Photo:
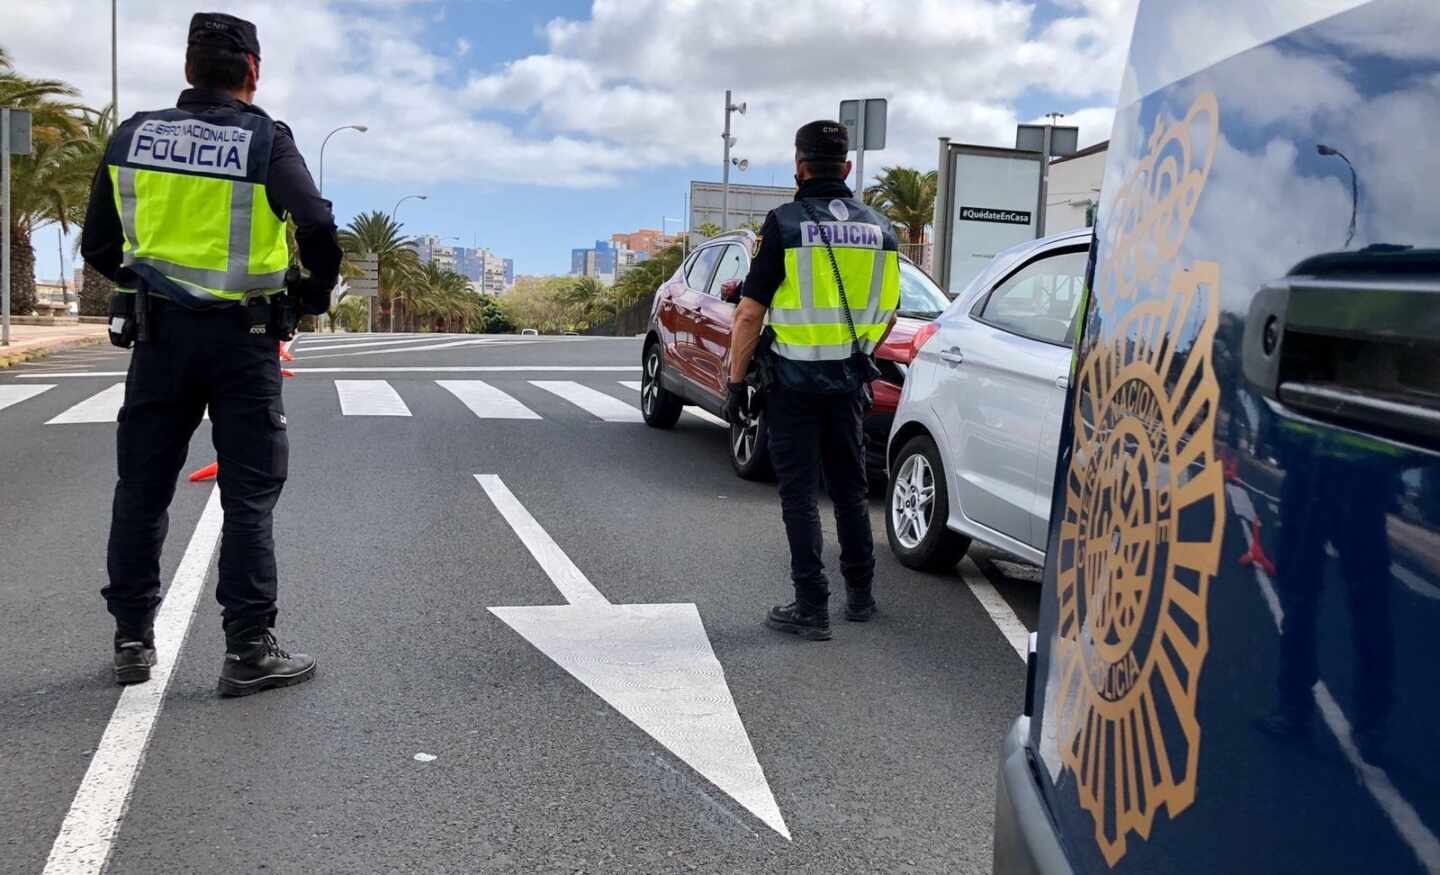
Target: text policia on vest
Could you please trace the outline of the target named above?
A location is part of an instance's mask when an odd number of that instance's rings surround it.
[[[247,176],[251,131],[243,127],[214,125],[196,120],[174,121],[151,120],[142,123],[133,135],[127,160],[132,163],[167,169],[195,169],[239,177]]]
[[[858,222],[830,222],[816,223],[812,221],[800,222],[801,240],[803,246],[824,246],[825,240],[821,233],[822,224],[831,245],[846,247],[881,249],[885,246],[882,229],[878,225]]]

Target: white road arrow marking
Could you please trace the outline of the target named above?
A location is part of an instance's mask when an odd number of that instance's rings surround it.
[[[493,613],[632,722],[786,839],[791,837],[738,712],[695,604],[614,605],[604,598],[496,475],[475,475],[478,482],[569,604],[552,606],[491,607]]]

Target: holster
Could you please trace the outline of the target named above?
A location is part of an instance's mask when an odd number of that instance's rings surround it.
[[[138,330],[136,307],[138,293],[114,292],[110,298],[108,332],[110,341],[114,346],[125,349],[131,348],[137,340]]]
[[[288,341],[293,338],[298,324],[299,315],[293,301],[288,292],[283,292],[271,296],[268,301],[269,307],[269,315],[266,328],[267,335],[279,341]]]

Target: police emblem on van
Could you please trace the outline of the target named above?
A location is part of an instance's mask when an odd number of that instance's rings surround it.
[[[1172,820],[1194,802],[1201,739],[1195,700],[1208,645],[1207,602],[1210,582],[1218,570],[1223,526],[1223,469],[1214,447],[1219,388],[1211,357],[1219,311],[1220,269],[1216,261],[1186,261],[1183,240],[1214,157],[1219,111],[1213,94],[1198,97],[1182,121],[1160,119],[1143,156],[1108,206],[1094,281],[1098,330],[1088,331],[1078,361],[1071,455],[1056,546],[1058,617],[1053,662],[1058,679],[1054,709],[1061,762],[1074,776],[1080,805],[1092,816],[1099,852],[1112,867],[1125,855],[1128,832],[1148,839],[1156,812],[1163,806]]]

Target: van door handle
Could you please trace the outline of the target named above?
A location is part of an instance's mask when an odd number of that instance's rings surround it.
[[[1284,278],[1265,284],[1252,298],[1244,329],[1241,364],[1248,389],[1288,410],[1316,420],[1430,448],[1440,448],[1440,404],[1435,401],[1435,374],[1440,374],[1440,347],[1434,340],[1440,331],[1440,284],[1435,281],[1440,261],[1434,250],[1394,248],[1316,255],[1293,268]]]
[[[1055,378],[1054,383],[1058,389],[1068,390],[1070,383],[1069,377],[1066,375],[1061,375]]]
[[[964,362],[964,356],[962,351],[957,347],[951,347],[939,353],[940,358],[945,362],[958,365]]]

